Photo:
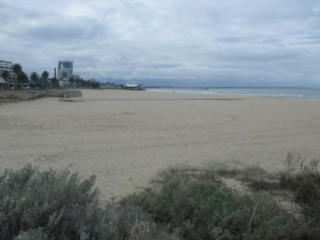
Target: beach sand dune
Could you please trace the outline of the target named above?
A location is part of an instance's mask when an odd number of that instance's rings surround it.
[[[29,163],[43,168],[68,169],[73,172],[79,172],[81,176],[97,175],[97,187],[101,190],[103,198],[117,197],[135,191],[136,187],[143,186],[162,169],[179,165],[191,165],[204,167],[221,163],[236,166],[260,166],[271,172],[280,170],[288,152],[299,154],[307,159],[320,159],[320,100],[299,100],[260,98],[242,98],[222,96],[143,92],[115,90],[84,90],[82,98],[74,102],[62,102],[55,98],[49,98],[0,106],[0,171],[7,168],[18,169]]]

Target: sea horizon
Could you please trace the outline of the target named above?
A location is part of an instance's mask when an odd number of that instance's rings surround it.
[[[146,91],[155,92],[165,92],[197,94],[207,94],[222,95],[241,96],[264,97],[268,97],[286,99],[320,99],[320,88],[304,87],[172,87],[168,86],[164,87],[159,87],[153,86],[151,87],[145,87]]]

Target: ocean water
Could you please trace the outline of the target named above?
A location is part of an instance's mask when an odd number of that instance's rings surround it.
[[[200,94],[212,94],[219,95],[240,96],[245,96],[268,97],[276,98],[299,99],[320,99],[320,89],[312,88],[147,88],[146,91],[159,92],[166,92]]]

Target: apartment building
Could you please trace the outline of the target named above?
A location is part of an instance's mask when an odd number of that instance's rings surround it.
[[[2,77],[2,73],[5,71],[8,71],[9,75],[9,79],[7,80],[10,85],[11,86],[15,86],[17,81],[16,79],[16,75],[17,74],[13,73],[13,63],[9,61],[1,60],[0,61],[0,77]]]
[[[66,80],[73,76],[73,62],[71,61],[59,61],[58,64],[58,79],[61,80]]]

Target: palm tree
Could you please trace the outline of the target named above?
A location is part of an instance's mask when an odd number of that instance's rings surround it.
[[[36,72],[32,72],[30,77],[34,84],[35,83],[36,83],[39,77],[39,76]]]
[[[75,79],[72,75],[69,79],[69,81],[73,89],[73,85],[75,81]]]
[[[59,88],[59,82],[57,78],[52,78],[51,81],[52,87],[55,88]]]
[[[49,78],[49,73],[46,71],[45,70],[42,74],[42,78],[44,78],[47,82],[48,76]]]
[[[80,82],[80,84],[81,88],[85,88],[85,82],[81,77]]]
[[[23,83],[27,83],[28,81],[28,77],[26,73],[22,72],[20,76],[19,75],[19,80],[23,82]]]
[[[1,75],[4,80],[8,82],[10,74],[9,73],[7,70],[4,70]]]
[[[28,81],[28,76],[23,72],[22,67],[20,64],[16,63],[13,66],[13,73],[15,73],[17,81],[17,88],[20,89],[21,87],[21,83],[29,82]]]
[[[79,88],[80,86],[79,87],[80,82],[80,78],[78,76],[75,80],[76,84],[76,87]]]
[[[20,64],[16,63],[13,65],[13,71],[17,76],[17,77],[22,74],[22,66]]]

